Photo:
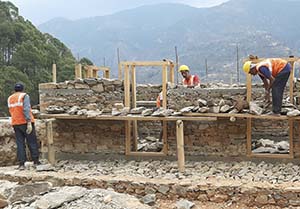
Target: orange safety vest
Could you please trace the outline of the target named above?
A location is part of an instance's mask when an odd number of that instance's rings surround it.
[[[24,98],[26,94],[26,93],[21,92],[17,92],[13,94],[8,98],[8,105],[9,111],[11,115],[11,124],[14,125],[19,125],[26,124],[27,122],[25,118],[23,110],[24,110],[23,106]],[[30,109],[30,115],[32,124],[34,122],[34,118]]]
[[[188,79],[183,79],[183,82],[182,80],[183,85],[192,86],[194,85],[194,77],[196,76],[192,75],[191,74],[190,79],[186,80]]]
[[[161,100],[163,100],[163,97],[162,92],[160,92],[156,100],[156,107],[160,108],[161,106]]]
[[[288,62],[284,60],[279,58],[272,58],[264,60],[257,64],[256,68],[258,71],[259,73],[259,68],[263,66],[267,67],[270,71],[273,77],[275,77],[283,70],[287,63]]]

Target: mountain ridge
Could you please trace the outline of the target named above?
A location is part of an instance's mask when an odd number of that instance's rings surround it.
[[[121,60],[160,60],[164,58],[174,59],[174,46],[178,47],[180,62],[190,65],[195,73],[205,76],[205,58],[209,64],[209,80],[218,80],[218,72],[228,74],[226,80],[229,81],[229,72],[236,71],[236,45],[239,49],[240,62],[249,54],[256,54],[263,57],[298,55],[300,46],[300,42],[297,37],[300,37],[300,23],[296,22],[296,11],[300,11],[300,1],[270,0],[266,1],[254,0],[232,0],[217,6],[206,8],[195,8],[178,4],[170,4],[148,5],[105,16],[86,18],[70,22],[66,25],[61,22],[53,24],[46,23],[39,26],[40,30],[54,35],[66,43],[72,50],[74,54],[91,58],[96,64],[101,65],[104,56],[107,64],[113,68],[113,75],[117,74],[117,59],[116,52],[119,47],[121,54]],[[140,75],[139,82],[145,83],[158,81],[159,76],[154,76],[150,79],[148,75]]]

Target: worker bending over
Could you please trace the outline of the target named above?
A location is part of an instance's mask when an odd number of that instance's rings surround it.
[[[288,80],[292,67],[288,62],[282,59],[278,58],[271,58],[262,61],[256,64],[255,64],[250,61],[245,62],[243,69],[247,74],[256,75],[258,74],[262,80],[264,84],[265,92],[265,98],[266,102],[270,102],[270,91],[272,88],[272,104],[273,114],[279,115],[281,111],[284,89]]]

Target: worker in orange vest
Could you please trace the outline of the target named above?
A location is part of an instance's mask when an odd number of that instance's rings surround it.
[[[181,74],[183,78],[182,83],[185,86],[189,88],[192,88],[200,86],[200,80],[198,76],[196,75],[192,75],[190,74],[190,70],[188,66],[186,65],[181,65],[179,69],[179,71]]]
[[[21,83],[17,83],[14,88],[15,93],[11,95],[8,99],[8,106],[11,117],[11,124],[14,130],[16,138],[17,150],[17,156],[19,163],[18,170],[24,170],[25,166],[24,165],[27,159],[26,154],[25,139],[30,151],[31,157],[35,165],[40,164],[39,159],[39,152],[34,123],[34,118],[32,114],[29,95],[23,92],[25,86]]]
[[[185,87],[189,88],[200,87],[200,80],[198,76],[196,75],[192,75],[190,74],[190,70],[188,66],[186,65],[181,65],[179,68],[178,72],[180,72],[183,78],[182,83]],[[161,107],[161,105],[163,98],[162,93],[161,91],[156,100],[156,107]]]
[[[280,115],[282,104],[284,89],[288,80],[292,68],[290,64],[285,60],[278,58],[271,58],[262,61],[256,64],[255,64],[250,61],[245,62],[243,69],[247,74],[256,75],[258,74],[262,80],[264,84],[265,92],[265,100],[270,103],[270,91],[272,88],[272,104],[273,114]]]

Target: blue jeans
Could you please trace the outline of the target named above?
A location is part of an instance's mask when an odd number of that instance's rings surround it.
[[[34,162],[38,162],[39,158],[39,148],[36,135],[35,128],[34,124],[32,122],[32,132],[29,134],[26,133],[27,125],[27,124],[18,125],[14,125],[13,127],[15,132],[17,148],[17,157],[20,165],[24,165],[27,159],[26,154],[25,140],[26,138],[26,142],[29,149],[30,150],[31,158]]]
[[[291,65],[288,63],[282,71],[276,76],[272,86],[272,97],[273,113],[278,114],[281,112],[282,104],[284,89],[288,80],[290,75]]]

